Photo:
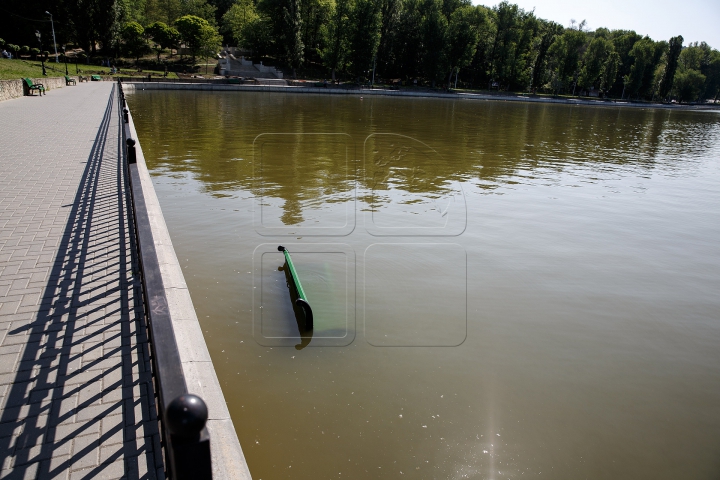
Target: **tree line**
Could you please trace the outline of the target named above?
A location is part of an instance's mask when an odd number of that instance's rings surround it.
[[[176,48],[182,43],[194,54],[209,55],[218,51],[221,43],[237,45],[259,59],[270,57],[283,68],[323,76],[348,78],[362,82],[372,78],[415,80],[434,87],[460,85],[465,87],[558,94],[589,94],[593,92],[616,98],[691,101],[716,100],[720,91],[720,53],[703,42],[684,46],[682,36],[657,41],[630,30],[586,29],[585,21],[564,26],[541,18],[505,0],[494,7],[474,6],[467,0],[86,0],[82,2],[67,0],[39,0],[55,9],[57,34],[63,42],[75,42],[89,52],[140,57],[153,45],[159,49]],[[7,9],[21,11],[28,17],[30,1],[9,0]],[[23,22],[6,15],[0,26],[0,36]],[[32,11],[45,8],[39,4]]]

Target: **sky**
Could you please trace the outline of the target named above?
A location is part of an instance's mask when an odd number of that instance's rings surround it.
[[[571,0],[507,0],[528,11],[534,8],[536,17],[554,21],[567,27],[574,18],[578,23],[585,19],[587,23],[586,28],[592,30],[599,28],[634,30],[639,34],[649,36],[654,40],[669,40],[672,36],[682,35],[684,39],[683,45],[687,46],[690,42],[704,41],[714,48],[720,50],[720,0],[605,0],[596,2]],[[473,4],[480,4],[491,7],[497,5],[500,1],[486,0],[473,0]]]

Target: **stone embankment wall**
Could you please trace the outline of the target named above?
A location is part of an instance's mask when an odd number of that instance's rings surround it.
[[[16,80],[0,80],[0,101],[21,97],[23,96],[23,82],[20,78]],[[33,83],[42,83],[47,90],[65,87],[66,85],[65,77],[49,77],[45,78],[32,78]],[[70,76],[73,78],[79,83],[79,78],[76,76]]]

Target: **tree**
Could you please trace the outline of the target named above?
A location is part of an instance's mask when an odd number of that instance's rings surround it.
[[[274,43],[272,22],[266,15],[260,15],[258,19],[250,22],[242,29],[243,45],[251,50],[253,58],[259,62],[261,58],[265,56],[276,49]]]
[[[580,71],[578,82],[579,86],[587,89],[593,86],[599,86],[600,81],[600,77],[606,64],[609,55],[614,52],[614,47],[610,41],[601,37],[595,37],[590,43],[583,57],[583,65]]]
[[[347,34],[350,29],[349,23],[350,17],[351,0],[337,0],[333,6],[330,15],[330,20],[321,27],[321,33],[323,40],[324,47],[320,49],[319,53],[325,67],[331,71],[332,80],[336,81],[336,71],[344,67],[349,53],[349,39]]]
[[[624,89],[624,78],[628,75],[633,64],[633,59],[629,54],[636,42],[643,38],[634,31],[614,30],[610,32],[610,39],[613,43],[615,50],[619,55],[620,59],[618,74],[614,85],[609,87],[615,96],[619,97]]]
[[[443,5],[441,0],[424,0],[422,4],[422,19],[421,28],[422,48],[421,52],[423,60],[422,65],[423,72],[430,81],[433,88],[437,80],[442,77],[446,68],[444,51],[446,43],[447,20],[443,13],[442,8]]]
[[[206,70],[206,75],[208,72],[208,63],[209,57],[214,56],[218,53],[222,38],[218,33],[218,31],[214,28],[209,26],[202,29],[202,35],[199,52],[205,58]]]
[[[665,48],[665,42],[655,42],[647,36],[636,42],[630,52],[633,62],[628,78],[627,85],[627,91],[628,97],[642,98],[652,94],[652,82],[656,68]]]
[[[481,11],[471,6],[463,6],[456,9],[450,16],[447,32],[447,45],[446,56],[450,71],[448,78],[448,89],[451,85],[452,73],[465,67],[470,64],[476,52],[478,41],[478,26],[485,20],[479,16]]]
[[[177,30],[186,46],[191,51],[193,62],[196,56],[204,46],[207,39],[218,35],[217,30],[204,19],[193,15],[186,15],[175,21]]]
[[[658,93],[661,99],[665,99],[668,95],[672,88],[674,78],[678,65],[678,60],[682,50],[683,36],[678,36],[670,39],[668,43],[667,56],[665,68],[662,77]]]
[[[377,68],[386,76],[392,76],[394,77],[399,75],[397,51],[401,13],[404,9],[403,0],[380,0],[380,16],[381,20],[380,33],[380,40],[377,53]]]
[[[301,37],[303,45],[303,55],[305,60],[316,62],[320,60],[320,50],[322,47],[323,36],[321,32],[322,27],[330,21],[330,14],[333,8],[334,1],[330,0],[300,0],[300,12],[302,21],[301,32]]]
[[[236,0],[223,16],[222,19],[223,31],[229,34],[239,45],[243,46],[246,42],[245,33],[245,29],[247,25],[258,20],[259,16],[254,4],[252,0]]]
[[[691,69],[687,69],[679,72],[676,75],[674,83],[673,91],[679,102],[688,101],[696,101],[702,92],[706,78],[706,77],[697,70]]]
[[[284,42],[287,60],[291,67],[293,72],[293,77],[296,78],[296,70],[303,62],[304,45],[302,39],[302,20],[299,0],[285,0],[285,5],[283,8],[283,12],[285,27],[284,31],[285,35]]]
[[[371,67],[378,48],[380,37],[380,12],[377,0],[357,0],[353,8],[350,13],[350,35],[349,42],[350,52],[349,57],[353,73],[358,79],[363,78]]]
[[[712,98],[716,102],[719,94],[720,96],[720,51],[716,50],[712,50],[704,70],[706,78],[705,87],[703,98]]]
[[[579,61],[581,54],[581,50],[585,43],[586,39],[585,33],[580,30],[570,28],[565,30],[562,35],[558,36],[553,44],[550,48],[548,54],[551,58],[551,62],[553,73],[553,89],[556,93],[567,90],[572,83],[579,68]]]
[[[419,75],[422,56],[421,52],[422,48],[421,28],[422,18],[420,5],[422,0],[406,0],[401,11],[398,16],[398,24],[394,46],[394,57],[397,58],[395,68],[399,75],[409,78],[415,77]]]
[[[144,34],[144,29],[138,22],[128,22],[123,28],[121,34],[124,50],[126,54],[135,58],[137,63],[140,57],[148,51],[148,46]]]
[[[162,49],[169,49],[172,57],[172,50],[179,48],[180,41],[181,41],[179,32],[173,27],[171,27],[162,22],[157,21],[148,26],[145,30],[145,34],[150,36],[155,43],[160,46],[157,50],[157,60],[159,63]]]
[[[608,92],[615,82],[616,80],[620,64],[620,55],[613,50],[608,56],[603,66],[601,77],[600,89],[607,95]]]
[[[547,65],[548,51],[558,35],[562,34],[563,27],[557,23],[542,21],[541,19],[540,23],[538,36],[535,41],[533,49],[536,53],[532,68],[531,83],[531,88],[534,90],[543,86],[547,80]]]

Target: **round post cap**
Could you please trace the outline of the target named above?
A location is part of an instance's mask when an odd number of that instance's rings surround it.
[[[172,433],[180,436],[189,437],[199,434],[206,424],[208,417],[208,412],[206,404],[199,396],[190,393],[181,395],[170,402],[165,413],[167,425]]]

